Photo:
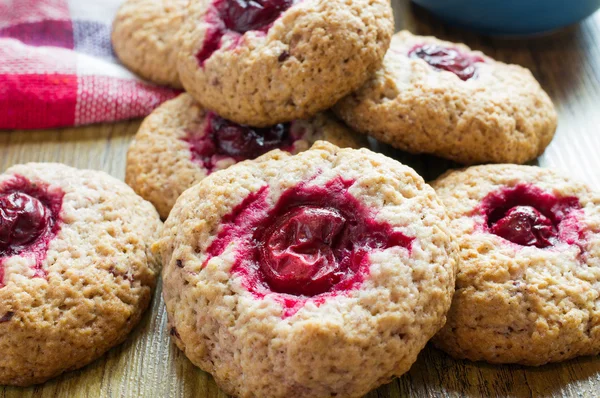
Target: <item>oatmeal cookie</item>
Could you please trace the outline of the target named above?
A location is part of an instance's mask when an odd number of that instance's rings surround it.
[[[564,360],[582,355],[600,354],[600,195],[586,186],[547,169],[530,166],[504,165],[486,165],[448,173],[435,182],[434,187],[449,211],[452,229],[459,242],[459,266],[455,292],[447,323],[434,340],[437,346],[455,357],[498,363],[513,363],[537,365]]]
[[[183,22],[186,15],[186,6],[190,0],[126,0],[118,11],[113,23],[112,40],[114,50],[121,62],[130,69],[144,78],[161,85],[168,85],[175,88],[181,88],[177,70],[177,59],[178,49],[175,38],[177,33]]]
[[[42,382],[63,372],[84,366],[124,340],[138,322],[149,303],[159,269],[158,259],[150,250],[162,226],[158,215],[151,205],[136,195],[127,185],[102,172],[76,169],[64,165],[47,163],[32,163],[11,167],[0,177],[0,385],[29,385]]]
[[[326,140],[338,146],[357,148],[369,145],[365,137],[352,131],[328,114],[320,114],[308,120],[299,120],[266,128],[251,128],[230,122],[204,109],[188,94],[182,94],[177,98],[172,100],[159,107],[145,120],[130,147],[127,159],[126,182],[140,195],[151,202],[158,210],[161,217],[166,218],[180,194],[212,172],[228,167],[242,160],[255,158],[273,149],[278,148],[294,153],[306,150],[317,140]]]
[[[161,240],[154,248],[162,253],[164,292],[171,337],[193,363],[211,374],[226,393],[240,397],[359,397],[407,371],[429,339],[444,323],[454,286],[456,246],[449,231],[446,212],[433,190],[412,169],[382,155],[367,150],[342,149],[320,140],[309,150],[293,156],[283,151],[271,151],[258,161],[246,161],[212,174],[182,194],[167,220]]]
[[[524,163],[542,154],[552,139],[557,125],[557,115],[551,100],[528,70],[520,66],[504,64],[462,45],[439,40],[433,37],[415,36],[406,31],[395,34],[382,67],[361,89],[341,100],[333,109],[351,127],[407,152],[432,154],[464,164],[485,163]]]
[[[179,52],[179,76],[185,88],[204,107],[236,123],[262,127],[298,119],[305,119],[329,108],[341,98],[360,87],[380,66],[394,28],[390,0],[207,0],[190,2],[184,24],[178,34]]]

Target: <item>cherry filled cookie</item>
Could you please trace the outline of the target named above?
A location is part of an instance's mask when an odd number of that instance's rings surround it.
[[[400,149],[410,152],[432,154],[464,164],[485,163],[523,163],[541,155],[552,139],[557,126],[557,116],[551,100],[528,70],[520,66],[504,64],[462,45],[439,40],[433,37],[416,36],[404,30],[394,35],[382,67],[361,89],[341,100],[335,107],[335,112],[351,127]]]
[[[164,294],[172,339],[193,363],[211,374],[226,393],[241,397],[359,397],[408,370],[425,344],[444,323],[454,286],[455,249],[444,209],[433,190],[412,169],[382,155],[365,150],[342,149],[320,140],[309,150],[294,156],[274,150],[257,161],[246,161],[209,176],[182,194],[167,220],[158,246],[164,262]]]
[[[177,61],[178,49],[175,37],[185,18],[186,6],[190,0],[126,0],[119,9],[113,22],[112,43],[115,52],[123,64],[142,77],[158,84],[167,85],[177,88],[182,88],[177,71]]]
[[[148,249],[157,238],[162,226],[156,211],[122,182],[101,172],[77,169],[57,164],[31,163],[12,167],[0,177],[0,385],[28,385],[40,383],[65,371],[76,369],[88,364],[125,339],[149,304],[159,268],[158,258]]]
[[[358,88],[380,67],[394,28],[389,0],[206,0],[190,2],[184,23],[178,34],[179,52],[179,76],[185,88],[203,106],[230,120],[243,124],[262,127],[297,119],[305,119],[329,108],[341,98]]]
[[[460,249],[456,289],[446,325],[434,339],[436,345],[455,357],[498,363],[516,363],[528,365],[540,365],[584,355],[600,354],[600,194],[591,191],[585,184],[575,182],[549,170],[531,166],[503,165],[487,165],[448,173],[432,184],[448,210],[452,229],[457,237]]]
[[[202,108],[189,94],[183,94],[160,106],[145,120],[130,147],[127,159],[126,182],[140,195],[151,202],[158,210],[161,217],[166,218],[181,193],[211,173],[246,159],[253,159],[273,149],[281,149],[294,153],[306,150],[317,140],[327,140],[340,147],[359,148],[368,144],[365,137],[350,130],[332,116],[325,114],[320,114],[308,120],[298,120],[265,128],[253,128],[236,124]]]

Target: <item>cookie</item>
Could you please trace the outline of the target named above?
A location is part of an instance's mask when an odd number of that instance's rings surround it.
[[[186,16],[186,7],[189,0],[126,0],[119,9],[113,23],[112,40],[114,51],[123,64],[137,74],[148,80],[161,85],[166,85],[176,88],[181,88],[177,70],[177,59],[178,49],[175,38],[178,31]]]
[[[24,386],[43,382],[63,372],[79,368],[91,362],[125,339],[149,304],[159,268],[158,258],[151,253],[150,246],[157,238],[162,225],[156,212],[149,203],[137,196],[127,185],[102,172],[76,169],[64,165],[48,163],[32,163],[11,167],[0,177],[0,385]]]
[[[446,212],[432,189],[411,168],[365,149],[342,149],[320,140],[309,150],[293,156],[282,151],[271,151],[258,161],[245,161],[209,176],[183,193],[167,219],[161,241],[154,247],[162,253],[164,293],[171,335],[176,344],[195,365],[212,374],[223,391],[237,397],[359,397],[408,370],[425,344],[444,323],[454,286],[456,247],[448,230]]]
[[[143,123],[129,149],[127,159],[126,182],[141,196],[152,203],[158,210],[161,217],[166,218],[181,193],[214,171],[226,168],[241,160],[255,158],[275,148],[281,148],[294,154],[307,149],[317,140],[327,140],[339,146],[357,148],[368,145],[364,136],[353,132],[328,114],[320,114],[308,120],[299,120],[266,128],[251,128],[230,122],[204,109],[188,94],[182,94],[178,97],[165,103],[154,111]]]
[[[382,67],[361,89],[341,100],[335,107],[335,112],[350,126],[356,130],[370,135],[397,148],[413,153],[432,154],[464,164],[487,163],[524,163],[542,154],[552,139],[557,125],[557,115],[551,100],[528,70],[519,66],[504,64],[462,45],[439,40],[433,37],[415,36],[406,31],[395,34]]]
[[[208,0],[190,2],[184,24],[178,34],[179,48],[179,74],[184,87],[204,107],[236,123],[262,127],[298,119],[306,119],[330,107],[341,98],[360,87],[380,66],[394,28],[389,0],[256,0]]]
[[[456,289],[446,325],[434,339],[436,345],[454,357],[494,363],[517,363],[527,365],[539,365],[585,355],[600,354],[600,195],[586,186],[547,169],[529,166],[505,165],[487,165],[451,172],[432,184],[447,208],[460,249]]]

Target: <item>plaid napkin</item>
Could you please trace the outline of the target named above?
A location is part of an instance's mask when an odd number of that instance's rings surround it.
[[[110,37],[112,20],[122,0],[0,0],[0,129],[30,129],[80,125],[121,120],[145,116],[162,102],[176,95],[176,91],[150,84],[141,80],[119,64],[111,47]]]

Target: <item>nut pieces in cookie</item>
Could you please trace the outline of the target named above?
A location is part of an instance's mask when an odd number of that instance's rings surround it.
[[[31,163],[12,167],[0,177],[0,385],[24,386],[43,382],[66,371],[85,366],[125,339],[130,331],[138,322],[149,303],[159,267],[157,259],[148,248],[157,239],[162,225],[155,210],[123,183],[101,172],[76,169],[58,164]]]
[[[571,180],[547,169],[529,166],[505,165],[486,165],[447,173],[432,184],[447,208],[460,249],[456,289],[446,325],[434,339],[436,345],[454,357],[498,363],[514,363],[537,365],[565,360],[573,357],[600,353],[600,228],[600,195],[585,185]]]
[[[453,290],[456,248],[448,230],[446,212],[431,188],[413,170],[393,160],[366,150],[342,149],[320,141],[309,150],[293,156],[281,151],[272,151],[255,161],[243,162],[211,175],[183,193],[170,214],[158,246],[163,258],[164,295],[172,338],[194,364],[211,373],[224,391],[235,396],[288,397],[292,396],[315,397],[331,396],[358,397],[408,370],[430,337],[443,325]]]

